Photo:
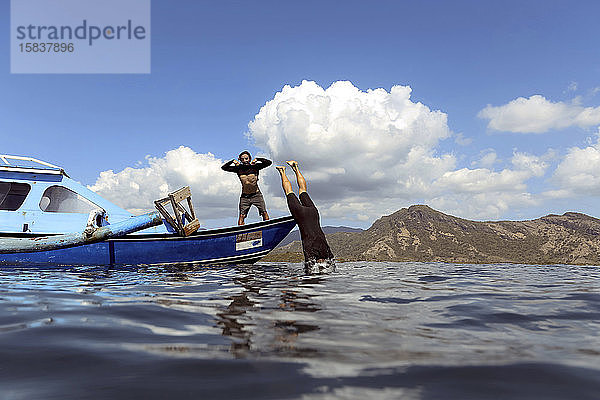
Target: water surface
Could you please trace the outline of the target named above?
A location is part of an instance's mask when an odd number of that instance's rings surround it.
[[[354,262],[338,264],[337,272],[321,275],[305,275],[301,264],[275,263],[228,267],[135,267],[124,269],[65,267],[50,269],[1,267],[0,275],[0,399],[168,398],[311,399],[466,399],[597,399],[600,392],[600,266],[463,265],[459,264]]]

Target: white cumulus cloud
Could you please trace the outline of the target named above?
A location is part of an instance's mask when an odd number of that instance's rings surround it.
[[[600,107],[583,107],[577,98],[570,102],[553,102],[540,95],[534,95],[528,98],[520,97],[502,106],[496,106],[488,105],[478,113],[478,117],[489,120],[488,128],[493,130],[522,133],[543,133],[553,130],[563,129],[574,126],[583,127],[590,127],[600,124]]]
[[[502,160],[499,160],[496,152],[492,149],[486,149],[480,153],[480,158],[472,162],[471,166],[486,168],[491,168],[495,164],[500,162]]]
[[[437,155],[435,149],[439,141],[451,136],[446,114],[411,100],[411,88],[407,86],[393,86],[389,92],[383,89],[362,91],[347,81],[334,82],[327,90],[310,81],[303,81],[298,87],[286,86],[262,107],[249,126],[249,135],[255,144],[279,162],[291,159],[299,160],[309,181],[311,193],[325,201],[321,206],[333,215],[348,213],[345,203],[361,204],[362,214],[381,215],[381,208],[391,208],[390,198],[398,202],[426,195],[431,181],[453,167],[456,161],[452,155]],[[271,186],[279,186],[274,179]]]
[[[491,219],[521,207],[527,207],[537,204],[536,196],[528,192],[528,180],[543,177],[549,165],[548,157],[515,152],[506,166],[493,149],[486,149],[470,168],[458,168],[458,156],[440,151],[440,142],[454,136],[448,126],[446,114],[411,99],[412,88],[405,86],[394,86],[388,91],[384,89],[361,90],[349,82],[339,81],[325,89],[314,82],[304,81],[299,86],[286,86],[263,105],[248,126],[248,138],[277,165],[291,159],[298,160],[308,181],[309,191],[323,218],[340,223],[364,223],[412,204],[425,203],[446,212],[468,218]],[[153,201],[182,186],[189,185],[192,190],[195,207],[201,219],[236,221],[240,184],[235,174],[223,172],[220,168],[224,161],[209,153],[198,153],[183,146],[169,151],[162,157],[149,157],[142,163],[119,172],[104,171],[90,188],[133,213],[153,209]],[[278,174],[271,167],[261,172],[260,184],[271,217],[288,213]],[[293,182],[293,174],[288,167],[288,175]]]
[[[452,210],[460,215],[480,219],[487,219],[496,218],[514,209],[533,206],[540,204],[540,200],[527,191],[527,181],[535,177],[542,177],[550,165],[547,160],[554,155],[550,152],[541,156],[515,152],[511,160],[511,167],[497,171],[487,168],[468,169],[464,168],[447,172],[433,184],[439,194],[430,200],[431,206],[444,210]]]
[[[257,145],[279,162],[290,159],[298,159],[309,181],[309,191],[317,201],[322,215],[331,218],[359,219],[359,215],[373,218],[417,202],[428,202],[443,206],[442,210],[453,211],[465,216],[481,216],[480,210],[485,209],[489,217],[497,217],[516,204],[532,205],[531,194],[527,193],[527,180],[543,175],[548,164],[532,155],[514,153],[511,167],[497,172],[488,168],[468,169],[456,169],[457,160],[453,154],[439,154],[439,142],[451,136],[446,114],[411,100],[411,88],[407,86],[393,86],[390,91],[379,89],[362,91],[349,82],[339,81],[324,89],[314,82],[304,81],[298,86],[286,86],[262,107],[249,126],[249,136]],[[490,168],[496,161],[496,154],[492,152],[480,163]],[[268,185],[278,193],[278,183],[273,176]],[[477,203],[470,201],[475,195],[482,199]],[[505,195],[490,196],[504,191]]]
[[[163,157],[146,157],[146,162],[135,168],[129,167],[117,173],[111,170],[101,172],[94,185],[89,186],[89,188],[118,205],[134,213],[139,213],[154,209],[154,201],[183,186],[191,186],[192,196],[196,213],[200,219],[212,219],[216,216],[223,217],[234,214],[239,194],[239,182],[236,176],[225,172],[221,170],[222,161],[210,153],[200,154],[187,147],[182,146],[167,152]]]
[[[557,167],[553,174],[552,179],[554,183],[558,185],[560,189],[556,191],[549,191],[547,194],[551,197],[570,197],[590,195],[596,196],[600,195],[600,134],[598,141],[591,145],[583,148],[575,147],[569,149],[566,155]]]
[[[470,195],[462,194],[457,194],[445,195],[433,198],[429,200],[428,204],[436,209],[444,211],[456,216],[480,220],[491,220],[496,219],[509,212],[526,209],[530,207],[538,206],[542,203],[538,197],[525,191],[514,191],[508,192],[494,191],[474,193]]]

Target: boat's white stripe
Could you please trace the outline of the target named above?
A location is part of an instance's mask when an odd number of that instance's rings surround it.
[[[228,261],[242,261],[245,259],[260,257],[265,255],[272,250],[263,250],[263,251],[236,256],[232,256],[228,257],[211,259],[199,260],[191,261],[169,262],[156,263],[146,264],[144,265],[178,265],[183,264],[214,263],[218,263]]]

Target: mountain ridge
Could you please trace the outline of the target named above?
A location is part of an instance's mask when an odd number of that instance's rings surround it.
[[[479,263],[571,264],[600,264],[600,220],[582,213],[569,211],[561,215],[550,214],[532,220],[514,221],[474,221],[445,214],[426,205],[413,205],[377,219],[368,229],[358,232],[339,232],[326,235],[336,259],[343,261],[412,261],[435,262]],[[264,261],[302,261],[301,243],[296,241],[276,249],[267,256]]]

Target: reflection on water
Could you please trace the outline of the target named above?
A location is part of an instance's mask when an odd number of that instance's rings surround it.
[[[242,319],[251,308],[257,303],[250,300],[249,297],[252,293],[259,294],[259,289],[253,287],[251,280],[247,277],[233,280],[245,289],[241,294],[230,297],[231,302],[227,305],[226,310],[215,313],[219,318],[216,325],[223,327],[222,334],[234,338],[231,344],[230,351],[238,357],[244,357],[250,349],[250,342],[251,332],[245,328],[244,321]]]
[[[598,267],[498,265],[463,265],[424,263],[338,263],[336,272],[306,276],[303,265],[278,263],[227,267],[180,266],[158,267],[141,266],[124,269],[70,267],[47,269],[1,267],[0,278],[0,398],[164,398],[167,394],[184,398],[391,398],[595,398],[600,388],[600,273]]]
[[[253,348],[252,343],[253,328],[260,324],[253,315],[269,309],[261,306],[261,299],[271,295],[274,301],[277,301],[276,308],[272,314],[286,316],[290,313],[301,312],[315,312],[321,309],[316,303],[311,302],[311,295],[300,291],[299,285],[316,284],[320,283],[320,278],[314,277],[298,277],[288,281],[286,286],[278,287],[275,291],[270,291],[269,283],[257,278],[254,270],[232,279],[242,289],[241,293],[230,297],[231,302],[227,305],[226,310],[217,312],[218,320],[217,325],[223,327],[222,335],[234,338],[230,351],[237,357],[247,357],[249,350],[262,352],[266,350]],[[302,356],[302,352],[316,353],[316,350],[306,350],[297,351],[294,346],[295,340],[299,334],[319,329],[317,325],[299,322],[294,319],[274,319],[261,327],[272,330],[272,343],[268,346],[268,350],[280,354],[287,353],[291,356]]]

